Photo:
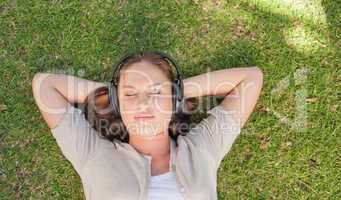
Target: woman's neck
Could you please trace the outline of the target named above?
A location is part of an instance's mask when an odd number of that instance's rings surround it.
[[[170,139],[171,139],[167,133],[166,135],[164,131],[162,134],[159,134],[151,138],[135,135],[129,135],[129,144],[135,148],[139,153],[150,156],[155,160],[157,160],[166,156],[170,153]]]

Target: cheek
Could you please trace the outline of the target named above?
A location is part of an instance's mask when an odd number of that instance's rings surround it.
[[[154,113],[159,115],[160,117],[164,117],[171,116],[172,114],[172,99],[167,97],[162,97],[154,100],[153,105],[153,109]]]
[[[156,105],[154,108],[154,112],[156,117],[155,122],[156,123],[155,126],[158,126],[160,130],[165,130],[169,125],[170,119],[171,121],[172,111],[172,102],[171,98],[166,99],[165,97],[164,99],[160,99],[158,100]]]
[[[120,104],[120,111],[122,119],[125,123],[130,123],[134,122],[134,116],[135,116],[137,112],[135,110],[133,105],[128,103],[129,102],[125,102]]]

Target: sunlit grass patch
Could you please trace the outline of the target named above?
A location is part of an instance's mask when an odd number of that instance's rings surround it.
[[[326,43],[325,39],[321,34],[309,29],[309,28],[304,27],[305,26],[301,24],[298,24],[291,27],[284,31],[284,37],[288,45],[289,46],[302,53],[315,53],[318,49],[326,47]]]
[[[315,23],[321,24],[325,24],[327,23],[325,11],[322,5],[322,1],[320,0],[246,0],[246,1],[251,3],[265,10],[276,14],[285,15],[291,17],[296,17],[308,21]]]

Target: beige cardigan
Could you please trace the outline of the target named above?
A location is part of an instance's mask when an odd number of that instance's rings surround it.
[[[98,136],[95,130],[91,127],[80,110],[68,103],[68,110],[55,128],[51,129],[51,131],[64,156],[69,160],[79,175],[82,182],[86,199],[91,200],[147,200],[149,181],[151,175],[151,171],[150,167],[151,157],[138,153],[129,143],[116,142],[116,149],[113,143]],[[174,170],[176,174],[176,183],[185,200],[217,200],[217,171],[221,161],[231,147],[234,141],[240,132],[240,123],[230,115],[233,111],[228,111],[219,105],[208,111],[208,117],[202,120],[192,128],[187,135],[178,137],[178,147],[175,146],[175,142],[170,138],[170,170]]]

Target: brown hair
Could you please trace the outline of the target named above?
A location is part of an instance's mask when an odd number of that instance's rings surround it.
[[[113,110],[109,104],[108,95],[108,87],[104,86],[96,89],[87,96],[85,100],[83,112],[90,125],[99,133],[99,135],[114,143],[114,141],[129,143],[129,135],[125,126],[121,118],[113,118]],[[183,100],[183,110],[174,114],[169,124],[168,133],[170,137],[174,140],[177,146],[177,137],[180,135],[186,135],[189,130],[189,123],[191,114],[197,105],[197,98],[188,98]],[[168,62],[164,60],[157,54],[150,52],[145,52],[145,53],[136,55],[127,60],[121,67],[120,70],[126,68],[135,63],[146,61],[160,68],[170,80],[174,80],[174,76],[172,68]],[[120,73],[118,73],[117,82],[120,77]],[[172,95],[174,95],[174,87],[172,90]]]

